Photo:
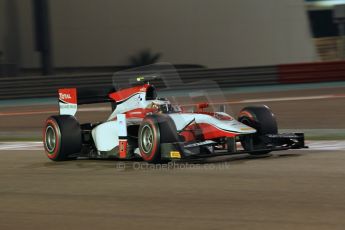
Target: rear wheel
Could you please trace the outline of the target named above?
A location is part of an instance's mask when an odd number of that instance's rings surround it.
[[[264,137],[267,134],[277,134],[278,130],[277,123],[274,115],[268,106],[263,105],[259,106],[253,106],[247,107],[241,110],[239,114],[238,120],[242,123],[251,127],[257,130],[257,132],[251,136],[246,135],[241,137],[241,143],[244,149],[248,151],[254,150],[267,149],[267,144]],[[271,151],[259,151],[251,153],[254,155],[266,154]]]
[[[72,154],[78,153],[81,151],[82,145],[81,129],[79,124],[73,116],[65,115],[58,116],[52,116],[47,119],[45,125],[43,132],[43,138],[45,151],[48,158],[54,161],[62,161],[70,159],[73,159]]]

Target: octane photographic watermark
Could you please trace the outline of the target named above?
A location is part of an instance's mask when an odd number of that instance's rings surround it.
[[[115,165],[115,169],[120,171],[131,170],[137,171],[146,170],[168,171],[173,170],[226,170],[230,168],[230,163],[228,162],[212,163],[197,163],[177,162],[173,161],[165,164],[152,164],[144,162],[117,162]]]

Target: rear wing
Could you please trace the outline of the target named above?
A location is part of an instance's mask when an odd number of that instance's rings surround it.
[[[114,89],[108,90],[110,89],[96,89],[98,90],[87,88],[62,88],[58,90],[59,100],[59,105],[60,115],[70,115],[74,116],[75,115],[77,111],[78,105],[100,103],[111,102],[113,101],[108,95],[113,92],[114,92]]]

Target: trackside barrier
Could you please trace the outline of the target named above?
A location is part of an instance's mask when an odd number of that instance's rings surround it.
[[[321,62],[313,63],[293,64],[279,65],[278,67],[279,83],[311,83],[318,82],[341,81],[345,81],[345,61],[339,61],[335,62]]]
[[[345,81],[345,61],[339,61],[337,62],[325,62],[281,65],[275,66],[250,67],[240,68],[229,68],[207,69],[198,68],[190,69],[178,69],[178,73],[184,84],[179,86],[180,89],[200,89],[200,87],[209,88],[208,85],[202,85],[202,80],[211,80],[217,83],[220,88],[228,88],[242,86],[251,86],[281,84],[298,83],[326,82],[331,81]],[[109,90],[113,87],[112,82],[113,73],[100,73],[96,74],[83,74],[65,75],[43,76],[7,77],[0,77],[0,100],[11,99],[49,97],[54,97],[57,93],[57,89],[62,88],[74,87],[81,88],[89,88]],[[127,76],[122,76],[115,80],[120,83],[128,81]],[[164,83],[158,81],[154,83],[157,88],[164,87]],[[166,72],[164,76],[174,75],[175,73]],[[174,84],[173,77],[170,83]]]
[[[97,88],[110,89],[113,87],[112,82],[113,73],[101,73],[103,74],[73,75],[41,76],[11,77],[4,77],[0,78],[0,99],[38,98],[39,97],[54,97],[57,93],[57,89],[62,88],[74,87],[81,88]],[[277,68],[274,66],[264,66],[266,67],[261,67],[221,69],[188,69],[178,70],[178,73],[184,83],[188,83],[199,82],[203,80],[213,80],[221,87],[226,88],[238,86],[277,84]],[[200,84],[186,84],[180,87],[186,89],[200,88]],[[115,80],[120,83],[128,81],[125,75],[120,78]],[[164,86],[162,82],[157,81],[157,83],[154,83],[157,88]],[[164,74],[169,78],[169,74],[174,75],[176,74],[167,72]],[[203,87],[208,88],[208,84]],[[170,83],[174,84],[173,79]]]

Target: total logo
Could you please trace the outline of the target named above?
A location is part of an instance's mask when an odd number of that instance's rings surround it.
[[[62,100],[68,99],[72,99],[71,95],[70,94],[60,93],[59,94],[59,98]]]

